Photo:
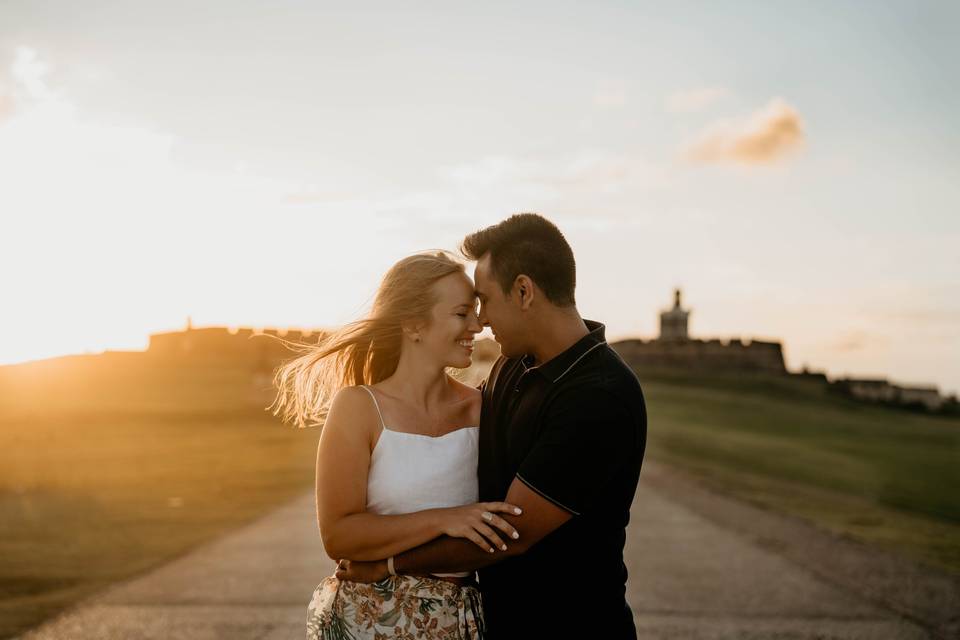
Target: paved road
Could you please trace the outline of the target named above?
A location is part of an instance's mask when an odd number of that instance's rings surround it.
[[[914,639],[943,636],[923,616],[936,617],[944,606],[956,606],[956,583],[950,581],[921,584],[922,602],[898,599],[899,589],[891,592],[863,587],[857,574],[832,573],[840,563],[822,560],[823,548],[791,542],[790,536],[806,542],[818,536],[801,525],[709,493],[659,465],[647,463],[633,510],[626,555],[630,578],[627,591],[641,638],[668,639],[773,638]],[[307,494],[254,523],[150,573],[118,586],[25,636],[28,640],[70,639],[286,639],[303,637],[306,604],[316,583],[331,572],[334,564],[324,557],[314,524],[312,495]],[[846,559],[861,552],[826,542]],[[806,562],[803,553],[814,553],[815,560]],[[863,566],[877,566],[868,555]]]

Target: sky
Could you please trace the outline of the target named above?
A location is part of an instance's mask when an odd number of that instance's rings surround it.
[[[362,315],[387,267],[414,250],[456,247],[464,235],[520,211],[538,211],[559,224],[578,258],[578,306],[585,317],[606,322],[608,338],[653,337],[675,287],[682,287],[694,337],[781,339],[788,367],[939,385],[943,392],[960,391],[960,5],[950,2],[709,2],[341,3],[273,1],[141,2],[4,0],[0,10],[0,364],[109,349],[146,349],[149,334],[193,326],[328,327]]]

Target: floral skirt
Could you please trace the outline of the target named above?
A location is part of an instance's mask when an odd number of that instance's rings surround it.
[[[331,576],[319,584],[308,607],[307,640],[379,640],[383,639],[474,640],[483,638],[483,622],[479,590],[474,586],[459,586],[443,580],[410,576],[390,576],[376,583],[366,584],[344,581]]]

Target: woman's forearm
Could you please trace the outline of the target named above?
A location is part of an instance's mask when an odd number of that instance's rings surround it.
[[[382,515],[365,512],[347,515],[325,526],[321,525],[321,537],[328,556],[335,560],[343,559],[360,560],[382,560],[425,543],[443,534],[439,523],[438,510],[431,509],[408,514]]]

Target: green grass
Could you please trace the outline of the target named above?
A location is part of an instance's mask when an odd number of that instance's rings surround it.
[[[226,366],[177,366],[149,360],[143,355],[109,354],[102,356],[75,357],[0,368],[0,543],[0,638],[16,634],[108,584],[157,566],[278,506],[311,486],[318,431],[289,429],[262,409],[270,402],[269,381],[255,378],[246,368]]]
[[[800,516],[826,529],[897,552],[960,574],[960,420],[866,405],[830,393],[824,385],[810,381],[743,377],[701,378],[662,373],[640,375],[646,395],[649,415],[649,453],[652,457],[689,470],[717,488],[770,509]]]

